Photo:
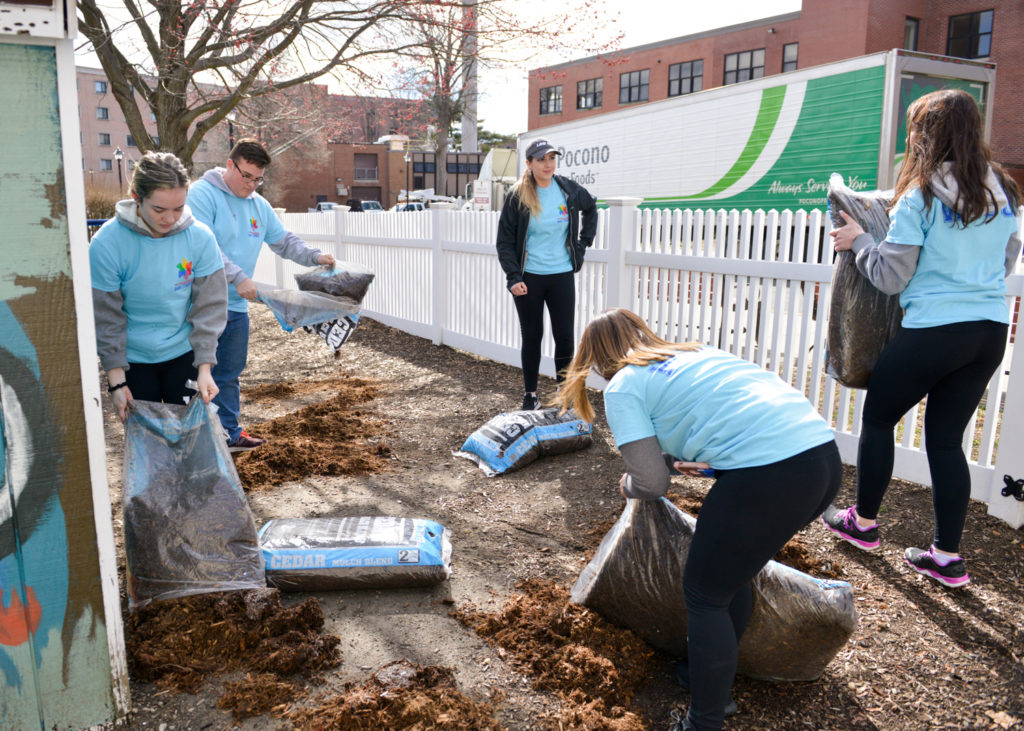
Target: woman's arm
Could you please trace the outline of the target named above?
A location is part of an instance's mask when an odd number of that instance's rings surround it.
[[[598,221],[598,215],[596,205],[596,199],[585,189],[581,187],[580,190],[581,203],[580,208],[582,215],[582,225],[580,233],[580,241],[586,246],[591,246],[596,236]]]
[[[515,285],[522,282],[521,264],[518,260],[517,249],[519,222],[519,197],[511,193],[505,200],[499,220],[496,242],[496,246],[499,262],[507,277],[507,288],[511,289]]]
[[[192,325],[192,331],[188,337],[194,353],[193,364],[198,367],[202,364],[215,364],[218,339],[226,324],[227,312],[227,286],[223,267],[204,277],[196,277],[193,281],[191,292],[191,304],[185,319]]]
[[[619,449],[626,464],[627,472],[620,483],[620,490],[625,497],[646,500],[655,500],[663,496],[670,485],[669,469],[662,455],[662,451],[656,437],[648,437],[621,445]]]
[[[904,290],[915,272],[920,252],[920,246],[899,244],[888,241],[878,243],[850,216],[844,211],[839,211],[846,224],[830,233],[834,240],[834,247],[836,251],[852,250],[855,255],[855,262],[858,269],[878,290],[888,295],[898,294]]]

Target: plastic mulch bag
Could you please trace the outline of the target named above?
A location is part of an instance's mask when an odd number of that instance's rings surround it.
[[[654,647],[678,658],[687,655],[687,621],[683,590],[683,574],[696,521],[664,498],[656,501],[628,500],[624,512],[602,541],[594,558],[582,571],[571,592],[571,600],[586,606],[616,624],[629,628]],[[753,613],[739,646],[738,672],[753,678],[793,681],[816,679],[854,631],[856,621],[852,587],[847,582],[820,580],[771,560],[753,581]]]
[[[188,406],[136,400],[126,423],[123,504],[129,603],[133,609],[153,601],[203,593],[265,587],[264,564],[260,553],[255,524],[214,409],[196,396]]]
[[[356,305],[360,304],[374,278],[374,274],[365,266],[349,262],[336,262],[335,267],[316,267],[295,275],[295,279],[300,290],[319,292],[345,299]]]
[[[301,327],[307,332],[319,335],[335,352],[350,338],[358,323],[360,315],[359,306],[349,298],[341,298],[321,293],[276,288],[271,285],[258,284],[258,299],[270,309],[285,332],[291,332],[297,327]]]
[[[832,279],[832,292],[827,340],[826,371],[842,385],[853,388],[866,388],[875,364],[882,351],[900,327],[903,313],[899,303],[899,295],[887,295],[877,289],[857,269],[853,251],[837,252]],[[832,174],[829,185],[828,204],[833,226],[840,227],[845,224],[839,212],[844,211],[860,224],[878,243],[885,240],[889,227],[887,208],[892,198],[892,191],[855,192],[845,185],[840,175]]]
[[[593,443],[592,424],[582,420],[572,409],[561,415],[556,407],[541,410],[505,412],[493,418],[473,433],[453,455],[473,460],[489,477],[524,467],[540,457],[567,453],[588,447]]]
[[[451,574],[451,545],[448,531],[437,522],[426,520],[379,516],[371,517],[298,519],[272,519],[260,529],[259,540],[267,568],[266,578],[269,585],[284,591],[312,591],[345,589],[406,587],[432,585],[448,579]]]
[[[297,327],[310,327],[325,322],[336,320],[354,315],[358,316],[359,310],[358,305],[320,293],[275,288],[260,284],[258,299],[268,307],[286,332],[290,332]]]

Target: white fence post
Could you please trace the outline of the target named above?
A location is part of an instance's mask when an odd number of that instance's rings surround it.
[[[606,308],[620,307],[632,310],[632,273],[625,260],[625,254],[631,247],[634,241],[636,214],[641,199],[634,197],[615,197],[607,199],[609,207],[609,220],[607,245],[608,251],[608,260],[606,274]]]
[[[332,252],[337,259],[341,260],[345,260],[343,249],[343,244],[347,218],[350,210],[349,206],[336,206],[333,208],[334,216],[334,251]]]
[[[444,263],[444,239],[447,232],[447,217],[451,215],[445,208],[450,207],[441,203],[436,203],[431,206],[432,226],[431,246],[432,250],[431,265],[432,311],[431,330],[433,334],[431,339],[433,344],[438,345],[443,344],[443,333],[446,325],[445,298],[447,289],[445,281]]]
[[[1024,503],[1011,496],[1002,496],[1001,491],[1004,486],[1003,475],[1008,475],[1014,480],[1024,479],[1024,453],[1017,444],[1011,442],[1012,436],[1024,433],[1024,342],[1018,341],[1014,346],[1002,414],[1002,421],[1000,431],[1000,442],[988,500],[988,513],[1006,522],[1016,529],[1024,525]],[[994,419],[998,413],[998,404],[989,404]]]

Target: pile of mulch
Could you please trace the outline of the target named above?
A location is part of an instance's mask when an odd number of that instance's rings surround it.
[[[269,675],[278,679],[296,675],[310,676],[340,664],[339,637],[321,634],[324,624],[323,613],[316,599],[311,598],[294,607],[282,607],[278,590],[268,589],[202,594],[151,603],[132,613],[126,623],[126,645],[132,679],[156,683],[164,688],[195,693],[208,676],[237,671]]]
[[[493,718],[494,708],[491,703],[474,701],[458,691],[452,668],[433,666],[421,666],[406,660],[399,660],[382,667],[363,684],[350,683],[345,686],[344,692],[322,701],[316,707],[293,710],[286,715],[299,731],[320,731],[328,728],[334,731],[379,731],[383,729],[414,729],[418,731],[469,729],[476,731],[503,731],[503,727]]]
[[[305,695],[305,690],[294,683],[282,681],[273,673],[248,673],[241,681],[225,681],[225,689],[218,701],[217,707],[231,711],[235,721],[238,722],[248,717],[263,715],[274,712],[279,713],[285,712],[289,703]]]
[[[376,381],[353,377],[336,379],[335,395],[325,401],[305,406],[293,412],[257,425],[252,431],[270,442],[255,450],[241,454],[234,461],[244,488],[251,490],[265,489],[291,481],[297,481],[313,476],[332,476],[364,474],[378,472],[385,468],[391,456],[391,450],[387,443],[384,421],[362,406],[380,395],[383,387]],[[322,389],[324,383],[300,384],[282,382],[246,390],[246,396],[255,400],[281,399]]]
[[[632,632],[615,627],[582,605],[571,603],[568,590],[545,580],[529,579],[517,585],[520,594],[513,595],[498,613],[485,613],[469,603],[453,611],[452,616],[498,647],[500,655],[510,654],[512,663],[530,675],[534,689],[552,692],[564,702],[566,708],[544,722],[553,728],[606,729],[610,731],[633,731],[648,728],[644,718],[628,707],[635,693],[647,683],[658,665],[655,652]]]

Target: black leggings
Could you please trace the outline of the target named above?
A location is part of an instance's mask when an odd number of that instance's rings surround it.
[[[543,312],[546,304],[549,315],[555,347],[554,359],[557,380],[561,382],[574,354],[574,329],[575,287],[574,274],[570,272],[548,275],[526,273],[522,276],[527,289],[527,294],[514,297],[522,335],[521,360],[525,392],[537,391],[538,376],[541,359],[541,345],[544,332]]]
[[[1004,353],[1008,325],[985,320],[925,328],[902,328],[883,351],[871,375],[864,407],[857,463],[857,511],[864,518],[875,519],[892,475],[894,454],[894,427],[907,411],[928,395],[925,417],[925,445],[931,478],[935,522],[934,545],[941,550],[953,553],[958,552],[971,490],[970,472],[962,447],[964,431]]]
[[[684,591],[687,614],[687,633],[691,702],[688,716],[697,729],[721,729],[736,669],[739,640],[746,628],[752,609],[751,580],[794,534],[822,514],[840,488],[842,463],[834,440],[784,460],[759,467],[722,471],[702,504],[684,571]]]
[[[190,351],[174,359],[158,363],[131,363],[125,375],[128,386],[134,399],[146,401],[183,404],[185,396],[192,397],[197,392],[185,386],[187,380],[196,380],[199,370],[193,365],[194,353]]]

